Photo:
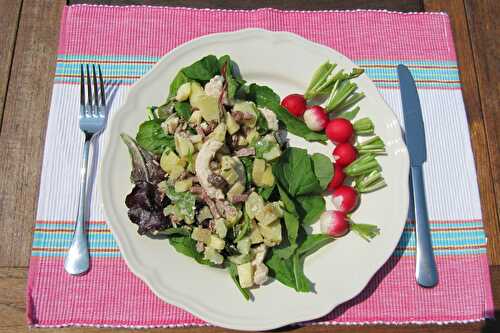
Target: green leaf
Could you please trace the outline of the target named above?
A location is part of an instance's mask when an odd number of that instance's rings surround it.
[[[176,235],[185,236],[189,236],[191,235],[191,231],[186,228],[180,227],[172,227],[160,231],[155,235],[166,236]]]
[[[266,86],[261,86],[254,83],[249,86],[249,94],[248,98],[256,103],[260,107],[267,107],[271,103],[275,103],[280,104],[280,97],[270,88]]]
[[[171,83],[169,89],[169,99],[170,99],[176,96],[177,92],[177,91],[182,84],[192,81],[180,70],[177,74]]]
[[[177,115],[181,118],[186,121],[188,121],[191,115],[191,106],[189,102],[176,102],[174,108]]]
[[[333,177],[333,163],[328,157],[324,155],[319,153],[314,153],[312,157],[314,172],[317,178],[322,189],[325,190],[328,186]]]
[[[251,294],[249,290],[246,288],[242,288],[239,282],[237,270],[237,266],[233,263],[229,261],[225,261],[230,275],[235,284],[245,299],[248,300],[251,298]]]
[[[375,237],[380,234],[380,230],[376,225],[366,224],[360,224],[351,222],[351,230],[353,231],[368,242]]]
[[[340,118],[343,118],[351,121],[356,117],[360,110],[359,106],[349,111],[345,111],[338,114],[339,119]]]
[[[228,55],[224,55],[218,59],[219,66],[219,70],[222,74],[224,66],[225,68],[225,79],[227,83],[227,95],[230,101],[235,99],[236,93],[240,86],[244,84],[245,81],[235,75],[234,70],[233,63],[231,59]]]
[[[174,186],[167,186],[166,191],[167,196],[172,202],[175,206],[177,213],[184,218],[190,221],[194,221],[195,215],[195,207],[196,197],[190,192],[180,192],[182,193],[175,192]]]
[[[262,159],[264,154],[269,152],[269,151],[277,144],[272,142],[265,138],[262,138],[253,145],[255,149],[255,156],[258,158]]]
[[[302,224],[306,225],[310,225],[316,222],[324,211],[326,210],[326,206],[325,201],[322,195],[303,195],[305,196],[300,196],[296,198],[298,204],[299,210],[302,220]]]
[[[298,253],[295,253],[292,259],[293,272],[295,281],[295,290],[299,292],[308,292],[313,291],[313,287],[311,281],[305,276],[304,271],[304,259],[300,257]]]
[[[306,99],[310,99],[318,95],[323,85],[327,80],[329,76],[333,70],[336,66],[336,64],[332,64],[328,61],[318,67],[314,72],[304,96]]]
[[[213,266],[209,261],[203,258],[203,254],[196,250],[196,241],[189,236],[175,235],[169,238],[170,244],[174,247],[176,251],[185,255],[192,258],[198,262],[198,263],[206,265]]]
[[[297,254],[301,256],[301,257],[305,257],[315,252],[324,246],[334,241],[334,238],[328,235],[324,234],[310,234],[312,235],[307,235],[305,239],[302,243],[297,250]]]
[[[273,111],[281,122],[285,124],[287,131],[298,136],[302,137],[307,140],[312,142],[317,141],[317,142],[326,143],[327,137],[324,133],[312,131],[308,128],[303,121],[297,118],[290,114],[287,110],[277,103],[269,103],[264,106]]]
[[[246,236],[247,234],[251,229],[251,220],[245,211],[244,216],[244,221],[242,226],[237,236],[234,241],[236,243]]]
[[[370,118],[366,117],[358,120],[353,123],[353,126],[354,130],[357,135],[372,135],[374,132],[374,125]]]
[[[297,212],[296,207],[294,203],[287,192],[286,191],[282,186],[278,184],[278,188],[280,195],[280,200],[283,202],[285,210],[293,214],[297,215]]]
[[[220,74],[219,69],[219,63],[217,58],[213,55],[209,55],[197,61],[191,65],[182,69],[181,71],[188,79],[195,80],[203,82],[208,81],[215,75]]]
[[[283,260],[278,256],[274,254],[274,250],[271,250],[271,254],[269,258],[265,263],[269,268],[272,276],[285,285],[291,288],[295,289],[295,279],[293,271],[292,261],[287,259],[288,260]]]
[[[263,135],[266,134],[269,130],[269,128],[268,123],[266,119],[262,114],[261,112],[258,112],[257,117],[256,128],[259,134]]]
[[[252,182],[252,178],[253,162],[252,158],[248,157],[240,157],[240,160],[243,164],[245,168],[246,178],[246,183],[247,187],[251,186]]]
[[[274,185],[270,187],[261,187],[257,189],[257,193],[262,197],[264,201],[267,201],[272,194],[275,188],[275,185]]]
[[[273,173],[280,183],[287,191],[292,196],[296,196],[309,193],[320,193],[322,189],[314,173],[311,159],[306,150],[292,147],[285,150],[273,167]]]
[[[161,119],[155,119],[153,120],[149,120],[142,123],[139,128],[136,138],[137,143],[143,148],[155,154],[160,154],[167,148],[174,149],[175,145],[173,136],[165,134],[165,133],[161,126]]]

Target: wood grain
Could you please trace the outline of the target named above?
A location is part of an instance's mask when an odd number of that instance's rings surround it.
[[[30,250],[32,227],[34,223],[44,140],[55,66],[60,16],[65,0],[25,0],[22,7],[14,56],[0,135],[0,266],[27,266]]]
[[[500,253],[500,133],[500,83],[499,79],[500,71],[500,26],[497,19],[500,15],[500,6],[498,0],[492,0],[476,1],[466,0],[465,4],[467,17],[470,28],[471,44],[474,57],[474,61],[479,89],[479,95],[483,116],[488,144],[490,162],[492,170],[492,177],[495,195],[494,199],[497,204],[497,220],[495,224],[489,223],[489,234],[496,246],[496,253]]]
[[[185,6],[199,8],[221,8],[244,9],[249,9],[261,7],[266,7],[288,9],[310,10],[329,9],[357,9],[361,8],[368,9],[382,9],[404,11],[423,11],[422,0],[403,1],[397,0],[380,0],[376,1],[368,0],[305,0],[291,0],[287,1],[279,0],[263,0],[259,1],[251,0],[239,0],[235,1],[219,0],[191,0],[187,1],[183,0],[68,0],[69,4],[87,3],[94,4],[127,5],[133,4],[140,5]]]
[[[9,79],[13,53],[14,49],[22,0],[0,0],[0,8],[2,8],[2,15],[0,15],[0,92],[0,131],[1,129],[2,118],[4,107],[4,105]]]
[[[497,200],[494,194],[493,178],[490,165],[490,158],[488,150],[488,144],[485,127],[485,113],[494,112],[494,110],[486,110],[482,108],[479,96],[479,90],[472,49],[469,37],[469,27],[466,18],[464,3],[460,1],[434,0],[424,0],[425,11],[445,11],[449,15],[454,36],[455,48],[456,48],[464,101],[467,112],[472,146],[474,154],[482,208],[483,218],[488,239],[488,254],[491,265],[500,265],[500,231],[497,210]]]
[[[24,295],[27,273],[27,268],[0,268],[0,332],[13,333],[29,332],[25,319],[25,300]],[[481,322],[467,325],[446,325],[442,326],[434,325],[412,326],[364,326],[362,332],[367,333],[386,333],[390,332],[407,333],[415,333],[419,332],[434,333],[460,333],[477,332],[481,331],[482,333],[499,332],[499,328],[498,323],[492,322]],[[288,327],[274,331],[279,332],[293,331],[299,333],[349,333],[361,331],[360,329],[352,326],[311,326],[302,328],[292,327]],[[129,329],[65,328],[59,329],[42,329],[35,331],[42,333],[105,333],[109,332],[118,333],[127,333],[134,332]],[[205,333],[228,332],[234,332],[236,331],[210,327],[204,328],[188,328],[139,330],[140,332],[167,333],[193,333],[198,332]],[[491,268],[494,300],[496,304],[500,304],[500,266],[495,266]]]

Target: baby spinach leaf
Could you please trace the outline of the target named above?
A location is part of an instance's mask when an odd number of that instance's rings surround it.
[[[319,218],[324,211],[325,211],[326,207],[325,201],[322,195],[305,195],[303,196],[296,197],[297,206],[302,220],[302,224],[309,225],[315,223]]]
[[[235,284],[245,299],[248,300],[250,299],[251,295],[250,291],[246,288],[242,288],[239,282],[237,270],[237,268],[235,264],[229,261],[225,261],[230,275]]]
[[[301,257],[305,257],[315,252],[324,246],[334,241],[334,238],[328,235],[324,234],[312,234],[310,235],[306,235],[305,239],[302,243],[297,250],[297,254],[301,256]]]
[[[275,185],[274,185],[270,187],[259,187],[257,190],[258,194],[262,197],[264,201],[267,201],[269,199],[273,192],[275,188]]]
[[[287,110],[277,103],[273,103],[271,102],[264,106],[266,107],[274,112],[279,120],[285,124],[287,131],[296,135],[302,137],[307,140],[312,142],[316,141],[318,142],[325,143],[327,139],[326,135],[323,133],[313,131],[308,128],[303,121],[297,118],[290,114]]]
[[[307,151],[303,149],[293,147],[285,150],[273,167],[273,173],[280,183],[292,197],[310,193],[320,193],[322,189],[314,173],[311,159],[307,153]]]
[[[174,235],[185,236],[189,236],[191,235],[191,231],[186,228],[180,227],[172,227],[163,230],[157,231],[159,232],[155,235],[162,236],[169,236]]]
[[[273,254],[274,250],[272,250],[271,255],[265,264],[269,267],[272,276],[285,285],[291,288],[295,289],[295,279],[293,271],[292,260],[283,260],[278,256]]]
[[[203,254],[196,250],[196,241],[189,236],[175,235],[169,238],[170,244],[174,247],[176,251],[185,255],[192,258],[198,262],[198,263],[206,265],[213,266],[209,261],[203,258]]]
[[[333,163],[328,157],[324,155],[319,153],[314,153],[312,157],[314,172],[317,178],[322,189],[325,190],[332,179],[333,175]]]
[[[175,149],[175,144],[173,136],[165,134],[161,126],[162,120],[158,119],[149,120],[142,123],[139,128],[136,138],[137,143],[143,148],[155,154],[160,154],[167,148]]]
[[[177,74],[171,83],[169,89],[169,99],[175,97],[177,93],[177,91],[181,85],[190,81],[192,81],[180,70]]]
[[[217,57],[213,55],[209,55],[197,61],[191,65],[182,69],[181,71],[188,79],[195,80],[203,82],[208,81],[214,76],[220,73],[219,70],[219,65]]]
[[[191,115],[191,106],[189,102],[176,102],[174,108],[177,115],[181,118],[186,121],[188,121]]]
[[[313,286],[311,281],[305,276],[304,271],[304,258],[301,258],[296,252],[292,258],[292,262],[293,272],[295,283],[295,290],[299,292],[308,292],[313,291]]]
[[[195,207],[196,197],[190,192],[176,192],[173,186],[167,186],[166,191],[167,196],[172,202],[175,206],[177,213],[181,216],[191,221],[194,221],[195,213]]]
[[[249,87],[248,95],[248,99],[254,101],[258,106],[263,107],[267,107],[271,103],[275,103],[280,104],[280,97],[270,88],[266,86],[261,86],[253,83]]]
[[[235,74],[234,69],[234,63],[228,55],[224,55],[218,59],[219,70],[222,74],[225,65],[225,79],[227,83],[227,95],[229,100],[233,100],[239,87],[245,83],[239,76]]]
[[[252,180],[253,160],[249,157],[240,157],[240,160],[243,164],[245,168],[246,178],[246,183],[247,187],[251,186]]]

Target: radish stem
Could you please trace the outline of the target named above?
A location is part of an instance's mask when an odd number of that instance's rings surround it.
[[[380,234],[380,230],[376,225],[366,224],[361,224],[355,223],[351,221],[350,223],[350,227],[352,231],[353,231],[368,242],[375,237]]]
[[[356,145],[356,149],[359,155],[364,154],[371,153],[377,155],[385,154],[385,145],[383,141],[379,136],[376,136]]]
[[[374,125],[370,118],[365,117],[358,120],[353,124],[354,129],[357,135],[370,135],[374,134]]]
[[[375,170],[365,176],[361,176],[357,177],[355,184],[356,190],[360,193],[365,193],[374,191],[384,187],[386,183],[382,176],[382,172]]]
[[[378,171],[382,169],[379,164],[375,158],[373,154],[363,154],[363,155],[350,164],[344,169],[344,173],[349,176],[353,177],[360,176],[364,176],[369,174],[374,171]]]

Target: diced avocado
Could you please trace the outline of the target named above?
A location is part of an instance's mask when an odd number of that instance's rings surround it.
[[[257,223],[259,231],[264,238],[264,244],[268,246],[272,246],[276,245],[280,243],[282,239],[282,235],[280,219],[268,225],[265,225],[261,223]]]
[[[257,213],[258,212],[264,208],[264,202],[261,196],[255,192],[252,192],[245,203],[245,211],[251,220],[252,219],[253,219]]]
[[[178,165],[175,165],[169,173],[169,176],[171,180],[175,180],[176,179],[185,171],[183,167],[181,165],[177,164]]]
[[[191,234],[191,238],[197,241],[200,241],[206,244],[208,244],[210,239],[211,234],[210,230],[201,228],[199,227],[195,227],[197,228],[194,228]]]
[[[196,103],[198,98],[202,96],[205,96],[206,94],[203,88],[198,82],[194,81],[192,81],[191,84],[190,94],[189,101],[190,99],[190,104],[194,107]]]
[[[160,161],[160,166],[165,173],[170,173],[177,164],[178,166],[179,158],[173,151],[167,151],[162,154]]]
[[[174,138],[176,150],[180,157],[188,156],[189,154],[193,154],[195,149],[192,142],[191,142],[189,138],[186,137],[179,133],[174,134]]]
[[[204,259],[206,259],[215,264],[218,265],[222,264],[224,260],[224,257],[218,252],[214,248],[210,247],[205,247],[204,255]]]
[[[227,126],[228,131],[230,135],[232,135],[237,132],[240,128],[240,126],[235,120],[229,112],[226,112],[225,119]]]
[[[239,254],[241,255],[237,255],[229,256],[228,258],[231,262],[237,265],[240,265],[251,261],[252,259],[252,255],[250,254]]]
[[[197,219],[200,223],[205,220],[214,218],[208,206],[204,206],[199,212],[197,216]]]
[[[240,285],[243,288],[248,288],[253,286],[253,268],[250,262],[248,262],[237,266],[237,269]]]
[[[186,178],[188,179],[180,180],[176,181],[174,186],[175,192],[185,192],[189,190],[192,186],[192,179],[190,178]]]
[[[250,237],[247,236],[247,237],[242,238],[241,240],[237,242],[237,247],[238,251],[242,254],[248,254],[250,250],[251,242]]]
[[[260,139],[260,135],[256,129],[254,128],[248,132],[246,136],[246,139],[249,144],[251,144],[255,142]]]
[[[191,125],[197,126],[200,125],[203,119],[202,116],[201,111],[197,110],[196,109],[191,115],[188,121]]]
[[[224,218],[220,218],[215,220],[215,230],[219,238],[220,237],[222,239],[226,238],[227,230]]]
[[[238,175],[234,169],[230,168],[231,169],[222,170],[221,172],[221,176],[227,181],[229,185],[232,185],[236,183],[239,179]]]
[[[262,210],[257,213],[255,218],[261,223],[259,224],[268,225],[275,221],[283,216],[283,211],[279,203],[280,202],[275,202],[271,203],[267,203]]]
[[[277,144],[273,144],[270,150],[262,154],[262,156],[265,160],[269,161],[273,160],[277,158],[281,155],[281,150],[278,144],[276,143]]]
[[[225,245],[225,241],[220,238],[217,236],[212,234],[210,237],[210,238],[207,245],[217,250],[221,250],[224,249]]]
[[[252,227],[250,235],[249,235],[251,242],[252,246],[254,244],[262,243],[263,242],[263,238],[259,231],[259,230],[255,221],[252,221]]]
[[[240,182],[236,182],[230,189],[227,193],[227,196],[228,200],[233,201],[234,196],[242,194],[245,190],[245,186],[241,183]]]
[[[249,114],[253,116],[249,119],[245,120],[243,120],[243,123],[249,127],[255,127],[257,119],[257,110],[255,105],[253,102],[245,101],[239,101],[241,102],[236,102],[233,107],[233,111],[237,112],[238,111],[243,113],[247,115]]]
[[[209,138],[216,140],[216,141],[225,142],[225,139],[227,128],[226,124],[222,123],[220,123],[209,136]]]
[[[200,111],[202,116],[205,121],[215,121],[219,122],[219,107],[218,98],[211,96],[203,95],[196,99],[196,103],[191,106],[198,108]]]
[[[234,161],[230,156],[226,155],[223,155],[221,159],[221,169],[224,170],[232,169],[234,162]]]
[[[270,187],[274,185],[275,181],[274,175],[273,175],[271,166],[267,166],[264,172],[260,181],[261,182],[261,186],[266,187]]]
[[[260,187],[263,186],[262,181],[266,167],[266,163],[264,160],[260,159],[255,159],[253,164],[252,175],[252,181],[253,181],[255,185]]]
[[[247,146],[249,143],[245,136],[241,135],[239,135],[238,138],[238,143],[237,141],[238,146],[243,147],[243,146]]]
[[[243,215],[241,210],[238,208],[237,207],[234,213],[235,214],[227,214],[226,217],[226,223],[228,227],[233,226],[240,220]]]
[[[178,88],[175,99],[178,101],[183,101],[187,100],[190,96],[191,92],[191,83],[189,82],[183,84]]]

